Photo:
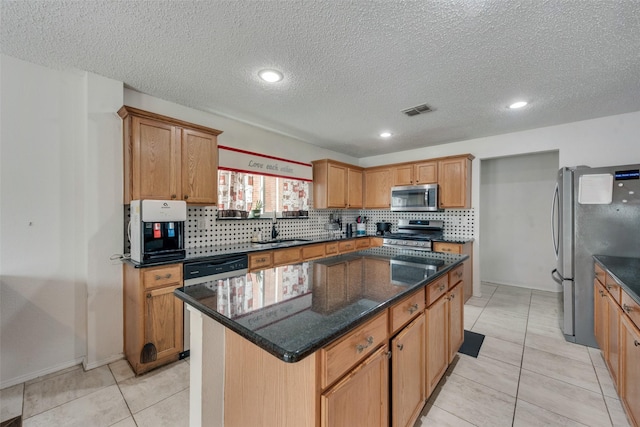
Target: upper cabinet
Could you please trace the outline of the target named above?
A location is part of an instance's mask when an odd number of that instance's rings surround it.
[[[387,167],[382,167],[378,168],[370,168],[365,170],[364,175],[364,187],[365,192],[364,207],[367,209],[381,209],[390,208],[390,192],[392,180],[391,176],[392,172],[391,168]]]
[[[412,163],[397,165],[392,168],[393,182],[393,186],[412,185],[429,184],[438,182],[437,165],[437,161],[425,161],[427,162]]]
[[[362,189],[363,185],[363,171],[360,167],[326,159],[323,160],[313,161],[313,200],[314,208],[319,209],[333,208],[354,209],[361,209],[363,206]]]
[[[474,157],[471,155],[466,155],[439,159],[437,164],[439,191],[439,207],[442,209],[452,208],[465,209],[471,207],[471,163]]]
[[[217,145],[217,137],[221,131],[186,122],[124,105],[118,112],[124,123],[124,203],[141,199],[184,200],[191,204],[217,204],[217,168],[218,164]]]

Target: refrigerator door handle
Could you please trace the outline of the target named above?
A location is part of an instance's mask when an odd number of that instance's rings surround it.
[[[551,273],[551,276],[554,281],[559,284],[562,285],[564,280],[565,280],[558,271],[557,269],[553,269]]]
[[[556,236],[556,221],[554,221],[554,215],[556,211],[556,205],[558,204],[559,194],[559,186],[557,182],[556,184],[552,202],[551,215],[552,235],[552,239],[554,247],[554,251],[557,261],[559,256],[559,244],[558,240]],[[559,221],[559,214],[558,219]]]

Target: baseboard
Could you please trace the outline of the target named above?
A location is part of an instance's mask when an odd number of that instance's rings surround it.
[[[104,359],[90,363],[87,363],[86,358],[84,358],[82,363],[85,371],[93,369],[115,362],[124,358],[124,353],[119,353]]]
[[[79,358],[74,360],[73,360],[38,371],[20,376],[4,381],[0,382],[0,389],[3,389],[32,380],[50,374],[66,369],[82,364],[84,358]]]

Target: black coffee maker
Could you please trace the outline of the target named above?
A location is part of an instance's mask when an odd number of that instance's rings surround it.
[[[380,222],[376,223],[376,225],[377,229],[376,230],[376,235],[380,235],[381,236],[391,232],[391,225],[393,225],[389,222]]]

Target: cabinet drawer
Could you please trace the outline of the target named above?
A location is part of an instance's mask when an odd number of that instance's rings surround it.
[[[272,254],[273,261],[273,265],[282,265],[287,264],[296,263],[301,261],[301,247],[295,247],[293,248],[281,249],[273,251],[273,256]]]
[[[272,266],[272,252],[261,252],[257,253],[248,255],[249,261],[249,268],[250,270],[268,267]]]
[[[430,284],[426,287],[426,305],[429,306],[437,300],[448,291],[448,274],[439,279],[434,282]]]
[[[604,270],[599,264],[595,263],[594,266],[595,275],[596,279],[600,281],[600,283],[604,285],[606,280],[605,279],[605,272]]]
[[[325,246],[325,254],[328,255],[337,254],[338,252],[338,244],[337,242],[333,242],[331,243],[326,243]]]
[[[619,284],[608,274],[605,275],[605,280],[604,284],[607,289],[619,306],[621,303],[621,288]]]
[[[320,350],[321,372],[321,388],[325,388],[339,378],[352,367],[367,356],[367,355],[387,339],[387,325],[388,321],[387,310],[380,315],[361,326],[338,341]]]
[[[325,254],[325,244],[316,244],[314,245],[307,245],[302,247],[302,260],[307,260],[319,258],[323,257]]]
[[[352,240],[348,240],[350,241],[346,241],[340,242],[338,244],[338,248],[340,253],[352,251],[356,250],[355,249],[355,242]]]
[[[634,300],[623,290],[621,291],[622,307],[624,311],[631,319],[635,323],[636,327],[640,328],[640,305]]]
[[[425,293],[423,288],[391,307],[390,312],[391,332],[394,333],[416,316],[424,311],[425,305]]]
[[[160,268],[145,269],[143,275],[143,281],[145,289],[153,288],[177,283],[181,284],[182,280],[182,264],[176,264]]]
[[[461,264],[449,272],[449,283],[452,287],[453,286],[459,282],[464,279],[464,264]]]
[[[462,252],[462,245],[454,243],[440,242],[433,242],[433,251],[437,252],[441,252],[461,254]]]
[[[355,241],[355,247],[358,249],[370,248],[370,243],[369,238],[365,238],[367,237],[363,238],[357,238]]]

